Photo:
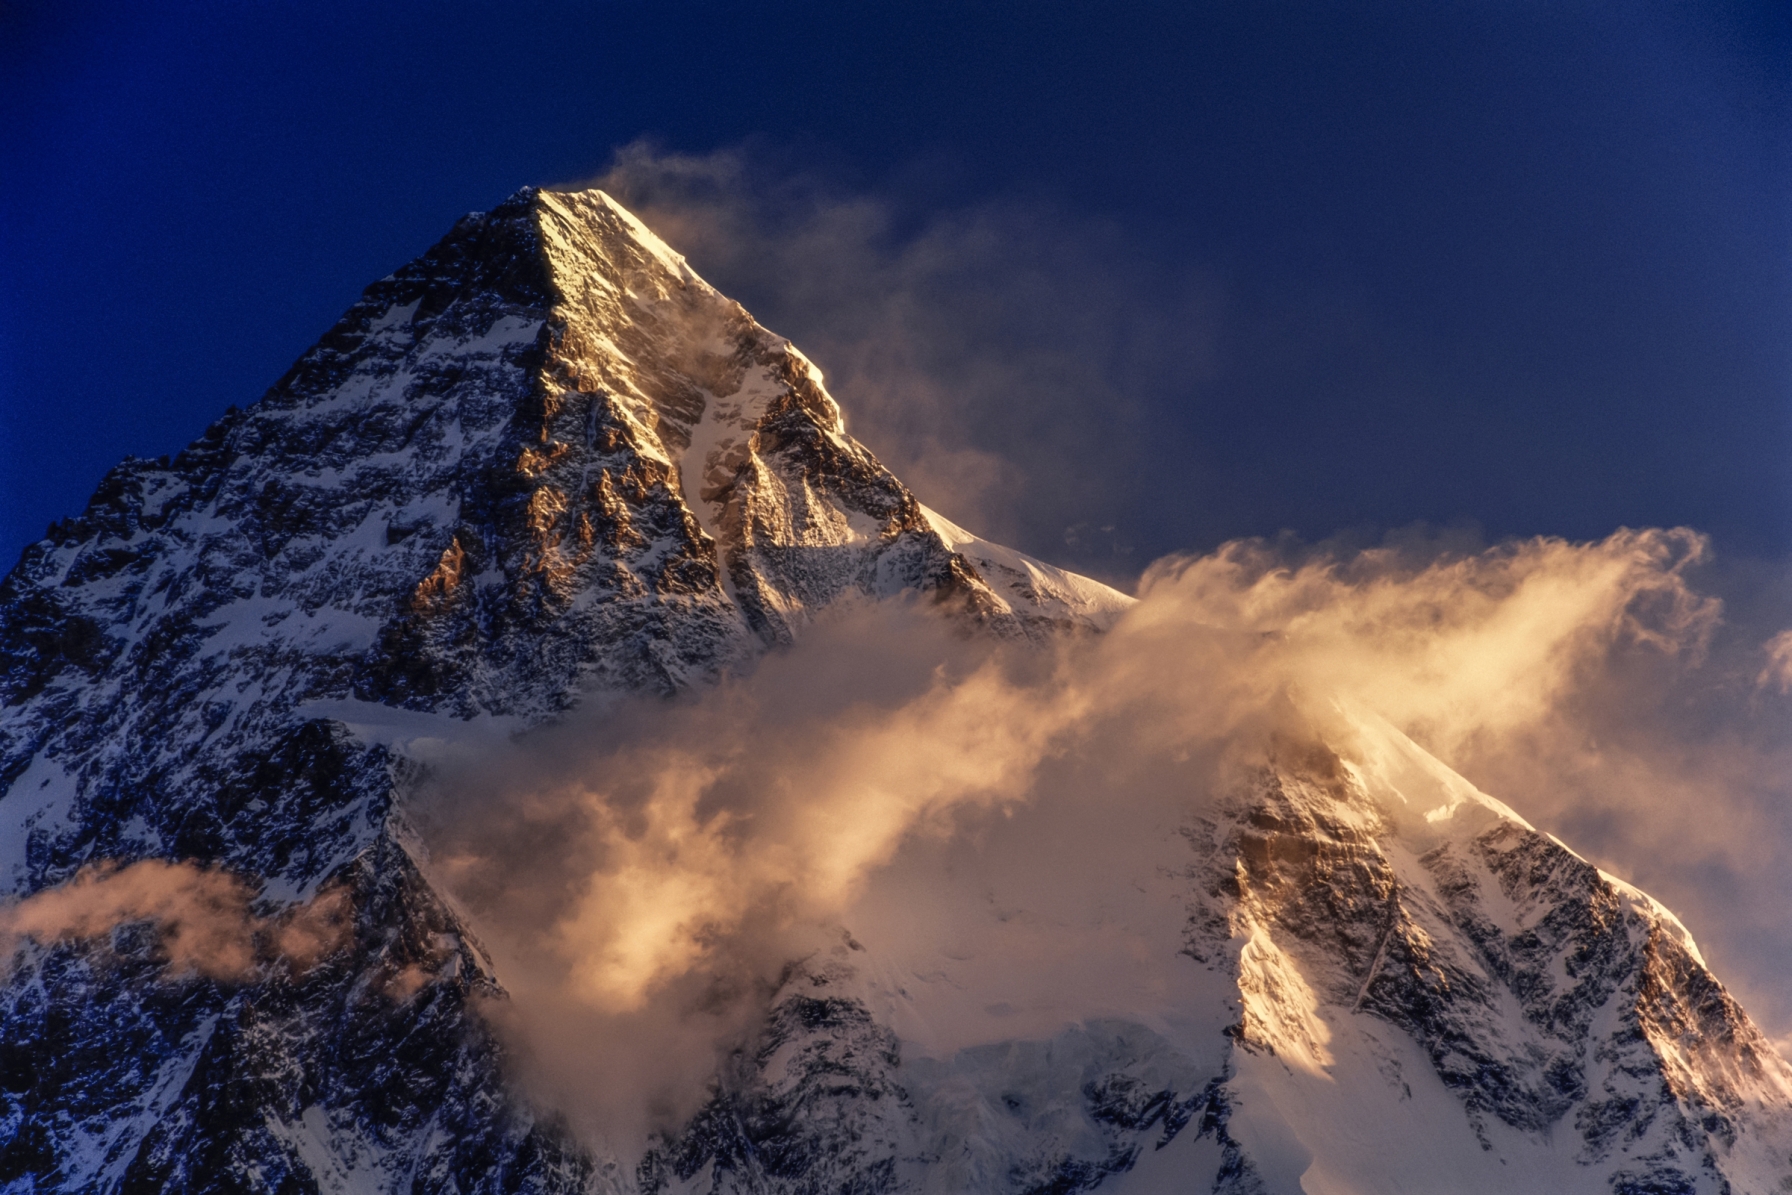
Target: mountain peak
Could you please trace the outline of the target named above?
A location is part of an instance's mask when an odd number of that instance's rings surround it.
[[[249,986],[164,975],[152,952],[115,966],[104,942],[75,937],[31,945],[0,989],[0,1058],[42,1078],[27,1098],[0,1082],[0,1189],[321,1189],[376,1161],[419,1191],[496,1189],[571,1190],[592,1168],[505,1089],[497,1044],[473,1008],[496,991],[488,965],[411,859],[394,818],[395,797],[414,767],[371,725],[449,736],[537,726],[583,700],[684,689],[791,638],[820,610],[845,596],[925,595],[997,635],[1031,637],[1104,624],[1131,599],[958,532],[949,544],[912,493],[848,434],[819,373],[800,352],[711,287],[624,207],[600,191],[524,191],[462,220],[428,252],[374,284],[257,403],[230,412],[172,461],[126,461],[107,476],[84,512],[29,549],[0,586],[0,890],[16,898],[105,877],[139,859],[234,876],[268,908],[352,907],[357,928],[325,967]],[[253,1078],[255,1110],[237,1115],[226,1094]],[[325,1091],[333,1129],[302,1106]],[[273,1075],[310,1076],[290,1091]]]
[[[672,275],[686,282],[707,285],[689,266],[684,257],[671,248],[620,202],[600,188],[562,191],[544,190],[534,192],[533,200],[542,219],[556,218],[589,232],[596,232],[600,240],[612,243],[626,241],[652,257]]]
[[[635,217],[604,192],[522,190],[491,211],[467,217],[426,254],[380,281],[257,404],[229,416],[168,467],[128,462],[107,479],[84,517],[27,553],[13,586],[56,585],[56,608],[96,626],[95,669],[150,667],[137,646],[195,617],[218,618],[219,592],[194,592],[189,608],[151,602],[119,579],[214,568],[247,597],[229,631],[198,635],[196,661],[241,649],[300,651],[293,693],[311,693],[314,665],[332,676],[330,695],[452,711],[546,717],[590,690],[674,689],[792,634],[813,612],[846,593],[929,592],[1009,635],[1101,622],[1129,600],[1092,582],[1065,583],[1062,597],[1045,597],[1020,574],[1068,578],[1049,566],[974,559],[944,542],[910,491],[845,431],[839,409],[809,359],[706,283]],[[75,674],[66,653],[29,651],[14,669],[14,694]],[[295,643],[283,610],[362,629]]]
[[[0,985],[0,1192],[46,1191],[723,1192],[972,1190],[1011,1193],[1436,1189],[1685,1193],[1786,1187],[1792,1074],[1704,965],[1677,919],[1531,827],[1381,720],[1340,710],[1348,752],[1315,742],[1268,761],[1235,793],[1204,793],[1184,826],[1156,827],[1140,874],[1120,875],[1089,925],[1016,915],[973,868],[947,860],[930,894],[952,931],[837,937],[786,967],[753,1042],[731,1053],[705,1107],[639,1158],[602,1162],[518,1095],[485,1012],[504,989],[461,913],[433,887],[399,804],[429,759],[417,743],[504,741],[587,701],[686,690],[795,637],[838,601],[917,594],[982,632],[1025,641],[1110,628],[1132,599],[977,536],[927,507],[848,432],[819,371],[602,192],[523,189],[375,285],[257,404],[228,414],[171,462],[126,461],[0,584],[0,894],[64,902],[149,881],[186,887],[108,898],[112,911],[23,943]],[[177,969],[155,935],[197,898],[205,917],[235,910],[234,956],[207,969]],[[1035,948],[1070,933],[1069,966],[1101,999],[1063,1005]]]

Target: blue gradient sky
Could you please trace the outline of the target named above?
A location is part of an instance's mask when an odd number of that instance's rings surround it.
[[[934,4],[360,3],[140,4],[0,0],[0,552],[8,562],[54,518],[75,512],[116,459],[176,451],[228,405],[253,401],[371,281],[427,247],[463,211],[488,207],[519,186],[590,178],[637,137],[691,155],[743,144],[765,178],[798,173],[837,196],[875,198],[889,254],[956,213],[1033,213],[1018,246],[983,263],[1027,275],[985,331],[990,350],[1013,362],[1080,302],[1111,318],[1078,367],[1105,381],[1036,404],[996,383],[968,389],[961,433],[1025,472],[1002,528],[1028,550],[1119,578],[1162,552],[1290,528],[1308,538],[1427,522],[1504,535],[1600,536],[1619,524],[1693,524],[1733,553],[1780,557],[1792,536],[1792,10],[1783,4]],[[829,336],[765,263],[740,270],[691,250],[693,263],[800,344]],[[1063,533],[1078,511],[1114,532],[1099,543]],[[1072,265],[1040,248],[1056,231],[1085,243]]]

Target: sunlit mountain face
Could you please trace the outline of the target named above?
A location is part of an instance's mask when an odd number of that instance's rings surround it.
[[[716,289],[609,194],[523,190],[378,283],[258,402],[228,413],[178,456],[118,465],[81,515],[55,525],[0,586],[0,948],[0,1190],[10,1192],[1183,1192],[1762,1192],[1792,1187],[1792,1073],[1667,908],[1525,821],[1527,793],[1485,794],[1444,759],[1531,741],[1613,652],[1697,653],[1720,614],[1686,577],[1706,546],[1690,531],[1621,531],[1592,544],[1541,539],[1417,561],[1391,551],[1290,565],[1260,544],[1159,562],[1132,596],[984,539],[928,507],[851,434],[818,366]],[[1770,650],[1757,688],[1777,693],[1786,652]]]

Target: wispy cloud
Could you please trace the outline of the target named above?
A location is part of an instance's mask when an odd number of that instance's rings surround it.
[[[255,893],[242,878],[224,870],[150,858],[126,865],[104,862],[83,867],[70,881],[0,907],[0,965],[7,965],[27,940],[46,945],[74,942],[109,942],[115,931],[131,925],[147,926],[153,935],[153,948],[171,977],[195,974],[222,981],[245,981],[264,973],[267,966],[278,961],[301,972],[341,945],[349,932],[349,903],[346,893],[336,888],[276,915],[258,916],[251,911]]]
[[[1792,691],[1792,629],[1780,632],[1765,643],[1762,650],[1767,660],[1757,679],[1757,684],[1764,688],[1773,688],[1783,695]]]

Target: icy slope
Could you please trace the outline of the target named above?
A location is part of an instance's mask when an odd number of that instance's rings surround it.
[[[1085,622],[1098,629],[1107,629],[1133,604],[1133,600],[1100,583],[1034,559],[1012,549],[983,540],[923,506],[924,518],[946,545],[970,562],[1008,610],[1025,612],[1040,611],[1066,622]]]

